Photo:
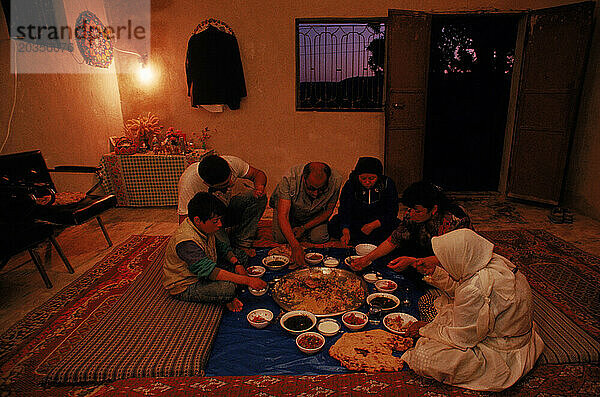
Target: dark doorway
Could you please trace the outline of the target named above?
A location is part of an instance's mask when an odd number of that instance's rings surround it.
[[[433,16],[432,21],[430,62],[429,66],[424,166],[424,178],[452,191],[494,191],[498,189],[517,32],[518,16],[502,15],[480,16]]]

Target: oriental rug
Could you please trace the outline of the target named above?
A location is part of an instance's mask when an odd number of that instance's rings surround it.
[[[448,396],[489,395],[447,386],[418,376],[411,371],[395,373],[304,376],[186,377],[141,377],[135,373],[131,378],[105,384],[58,386],[42,384],[44,377],[52,367],[48,360],[51,355],[54,364],[70,356],[75,345],[89,334],[112,309],[137,276],[164,252],[166,236],[132,236],[127,242],[116,248],[104,259],[49,301],[30,313],[0,337],[0,395],[41,395],[45,396],[82,395],[108,396],[113,395],[180,395],[184,394],[205,395],[287,395],[425,395]],[[598,268],[598,259],[545,232],[528,230],[513,230],[483,233],[496,244],[499,252],[517,262],[524,273],[528,264],[535,269],[534,261],[526,262],[527,258],[533,258],[570,256],[559,262],[566,266]],[[600,367],[596,364],[563,364],[559,365],[539,365],[529,374],[502,395],[567,395],[590,396],[600,394]],[[547,256],[534,251],[545,247],[548,251]],[[510,245],[519,241],[523,244],[515,249]]]

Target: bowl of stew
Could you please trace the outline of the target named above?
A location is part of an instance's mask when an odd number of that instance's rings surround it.
[[[365,313],[358,311],[349,311],[342,316],[342,321],[347,328],[351,330],[359,330],[365,327],[368,321],[368,317]]]
[[[312,265],[316,265],[322,262],[324,258],[324,255],[320,253],[314,252],[308,252],[310,253],[306,253],[305,258],[306,262]]]
[[[261,277],[266,271],[266,269],[262,266],[257,266],[259,265],[255,266],[251,266],[247,268],[247,272],[248,276],[253,277]]]
[[[325,337],[319,333],[315,332],[304,332],[296,337],[296,344],[301,351],[307,354],[312,354],[316,353],[322,349],[325,343]]]
[[[296,310],[285,313],[280,319],[280,324],[282,328],[294,335],[298,335],[302,333],[310,330],[316,325],[317,321],[316,316],[312,313],[307,311],[301,310]]]
[[[247,318],[248,322],[254,327],[258,329],[265,328],[271,322],[273,318],[273,314],[270,310],[266,309],[257,309],[248,313]]]
[[[268,268],[272,270],[278,270],[284,268],[289,262],[290,261],[288,257],[281,255],[272,255],[265,257],[262,261],[263,265]]]
[[[367,296],[367,304],[370,306],[374,306],[379,308],[383,311],[390,311],[394,309],[399,306],[400,302],[399,298],[394,295],[389,293],[377,292],[378,293],[373,293]]]

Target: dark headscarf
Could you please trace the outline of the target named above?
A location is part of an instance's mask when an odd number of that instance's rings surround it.
[[[378,180],[373,189],[380,191],[385,188],[385,179],[386,179],[383,175],[383,166],[380,160],[376,158],[372,157],[360,157],[358,160],[354,170],[351,173],[349,177],[350,182],[354,185],[354,187],[359,193],[364,190],[358,179],[358,175],[366,173],[378,175]]]
[[[380,160],[376,158],[372,157],[360,157],[357,162],[355,168],[352,173],[357,176],[364,173],[376,174],[378,176],[383,176],[383,166]]]

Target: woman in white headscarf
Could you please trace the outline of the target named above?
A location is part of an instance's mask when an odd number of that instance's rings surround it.
[[[459,229],[431,239],[435,256],[415,260],[412,265],[427,276],[423,279],[444,292],[436,299],[435,304],[438,314],[430,324],[421,323],[411,330],[423,325],[417,332],[421,335],[414,348],[407,351],[401,358],[417,373],[453,385],[475,390],[498,391],[508,388],[531,369],[542,351],[544,343],[536,332],[532,317],[532,297],[529,285],[526,279],[509,260],[492,252],[493,244],[469,229]]]

